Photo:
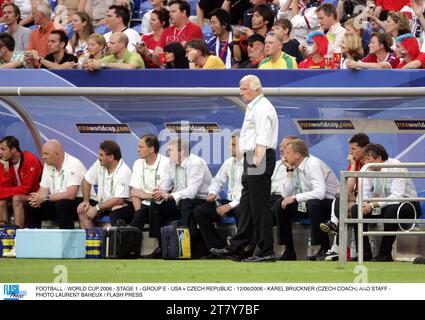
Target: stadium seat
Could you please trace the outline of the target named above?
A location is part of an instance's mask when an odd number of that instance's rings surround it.
[[[131,29],[136,30],[134,31],[138,32],[138,34],[141,34],[141,25],[140,21],[135,21],[135,25],[130,24]]]
[[[208,41],[208,40],[214,36],[213,32],[210,25],[209,24],[205,24],[202,28],[202,30],[204,35],[204,39],[207,43]]]
[[[6,24],[2,23],[0,23],[0,32],[6,32],[7,30],[8,29]]]
[[[192,16],[196,16],[196,8],[198,1],[199,0],[188,0],[190,4],[191,8],[191,12],[190,15]]]
[[[109,29],[106,25],[102,25],[98,27],[95,30],[96,33],[103,34],[105,34],[111,31]]]
[[[131,17],[133,18],[137,18],[138,17],[139,9],[140,11],[141,0],[134,0],[130,1],[132,2],[132,13]]]
[[[67,24],[64,29],[64,30],[67,34],[69,39],[71,39],[74,33],[74,31],[72,25],[73,24]]]
[[[49,5],[50,4],[52,11],[54,11],[58,3],[58,0],[48,0]]]
[[[140,6],[138,14],[138,18],[141,19],[142,19],[145,14],[146,13],[153,8],[149,1],[145,1],[141,3]]]

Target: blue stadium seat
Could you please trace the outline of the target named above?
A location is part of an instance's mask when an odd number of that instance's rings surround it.
[[[8,29],[6,24],[2,23],[0,25],[0,32],[6,32],[7,30]]]
[[[207,24],[203,26],[202,29],[204,35],[204,39],[207,43],[208,41],[208,40],[214,36],[213,32],[210,25],[208,24]]]
[[[145,14],[146,13],[153,8],[149,1],[145,1],[140,4],[140,5],[138,13],[138,18],[141,19],[142,19]]]
[[[130,25],[131,29],[136,30],[134,31],[138,32],[139,36],[141,33],[141,24],[138,20],[137,22],[136,20],[135,25],[130,24],[132,25]]]
[[[190,15],[192,16],[196,16],[196,8],[198,1],[199,0],[188,0],[190,4],[191,8],[191,12]]]
[[[109,29],[106,25],[102,25],[98,27],[95,30],[96,33],[103,34],[105,34],[111,31]]]
[[[232,216],[230,217],[225,217],[223,218],[219,221],[217,222],[220,224],[236,224],[236,220],[234,216],[233,218]]]
[[[49,5],[50,4],[52,11],[54,11],[58,3],[58,0],[48,0]]]
[[[134,0],[130,1],[132,2],[132,13],[131,17],[133,18],[137,18],[138,17],[139,9],[140,11],[141,0]]]
[[[110,219],[109,215],[107,215],[100,218],[101,219],[96,220],[96,223],[110,223]]]
[[[73,24],[67,24],[64,29],[64,30],[67,34],[69,39],[71,39],[74,33],[74,31],[72,25]]]

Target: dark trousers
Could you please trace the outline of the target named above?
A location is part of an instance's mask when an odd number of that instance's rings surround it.
[[[226,241],[220,238],[217,231],[213,223],[219,221],[223,218],[217,214],[216,210],[217,208],[215,202],[205,202],[195,208],[194,212],[195,218],[202,236],[206,245],[208,249],[215,248],[224,248],[226,244]],[[228,212],[226,216],[237,216],[237,212],[238,208],[234,208],[234,209]],[[222,201],[223,205],[229,203],[229,201]]]
[[[133,219],[134,215],[134,208],[132,203],[127,203],[127,206],[111,211],[109,212],[110,222],[112,226],[117,226],[118,224],[118,220],[124,220],[126,224],[130,224]]]
[[[134,216],[130,224],[132,226],[137,227],[141,230],[143,231],[145,224],[148,223],[151,225],[150,220],[150,206],[143,204],[141,204],[141,208],[139,209],[134,212]]]
[[[386,219],[397,219],[397,212],[400,205],[398,204],[391,204],[381,209],[381,214],[373,216],[370,214],[366,216],[364,214],[364,218]],[[392,252],[392,247],[395,240],[397,236],[383,236],[382,238],[381,245],[379,251],[379,255],[384,256],[390,256]],[[402,206],[400,211],[399,218],[410,219],[414,219],[414,211],[411,205],[406,204]],[[371,250],[368,236],[364,236],[363,241],[364,245],[363,246],[364,253],[371,253]],[[398,228],[398,224],[390,224],[384,223],[384,231],[397,231],[399,227]],[[358,218],[358,206],[354,205],[351,210],[352,218]],[[421,210],[420,206],[418,202],[412,202],[416,210],[416,215],[418,218],[421,214]],[[358,225],[354,223],[354,228],[356,241],[356,245],[358,248]],[[368,232],[368,224],[363,224],[363,230]]]
[[[161,236],[160,231],[161,227],[166,226],[169,222],[173,220],[177,220],[181,218],[180,210],[177,207],[176,203],[174,199],[166,201],[164,201],[158,204],[154,201],[151,202],[150,209],[150,235],[153,237],[158,238],[160,247],[162,246],[161,241]]]
[[[77,209],[78,205],[82,202],[82,198],[78,198],[74,200],[62,200],[53,202],[49,201],[44,202],[39,208],[34,208],[28,205],[27,204],[25,208],[27,215],[27,226],[30,228],[41,228],[41,222],[44,220],[57,220],[59,225],[59,229],[74,229],[74,221],[78,219]]]
[[[326,249],[330,248],[329,238],[327,234],[323,233],[320,229],[320,223],[328,221],[330,216],[332,200],[330,199],[319,200],[315,199],[307,201],[306,204],[307,213],[299,212],[298,209],[298,203],[296,202],[289,205],[284,209],[280,206],[284,198],[280,198],[275,204],[273,209],[277,222],[279,244],[284,245],[289,249],[293,249],[294,245],[293,243],[292,224],[294,218],[310,218],[311,226],[310,224],[311,244],[314,245],[321,245],[322,248]]]
[[[252,163],[253,152],[246,153],[244,161],[244,172],[242,176],[242,182],[243,188],[239,206],[238,219],[238,230],[235,236],[231,239],[230,250],[237,252],[246,251],[247,248],[256,246],[255,255],[260,257],[274,254],[273,245],[273,214],[270,205],[271,183],[271,177],[274,170],[276,159],[275,150],[269,148],[257,169]]]

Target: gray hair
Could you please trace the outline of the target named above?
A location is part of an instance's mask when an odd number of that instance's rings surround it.
[[[41,12],[45,17],[50,18],[51,14],[52,14],[52,10],[50,5],[47,1],[43,0],[38,0],[36,1],[35,10],[37,12]]]
[[[260,80],[257,76],[253,75],[246,75],[240,80],[240,84],[242,84],[242,82],[247,82],[250,88],[254,90],[259,90],[262,94],[262,85]]]

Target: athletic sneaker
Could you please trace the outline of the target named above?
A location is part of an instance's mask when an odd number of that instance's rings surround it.
[[[328,222],[320,224],[320,229],[324,232],[330,235],[337,235],[338,233],[338,226],[334,223],[332,221],[328,221]]]
[[[9,252],[3,253],[3,257],[6,258],[16,258],[16,246],[14,245],[12,249]]]

